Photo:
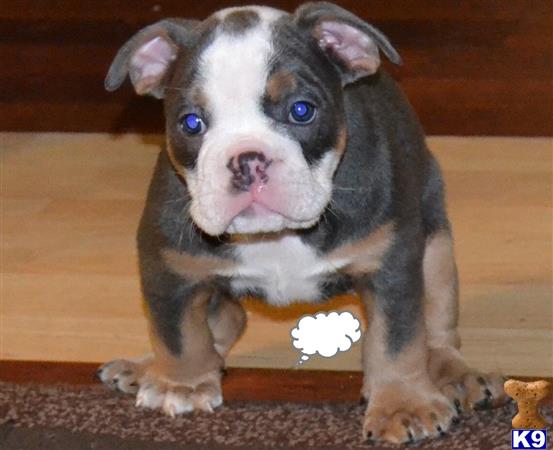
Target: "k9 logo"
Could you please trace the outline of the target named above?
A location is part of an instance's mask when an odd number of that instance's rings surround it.
[[[512,429],[512,450],[525,449],[546,449],[547,433],[547,429],[538,430]]]

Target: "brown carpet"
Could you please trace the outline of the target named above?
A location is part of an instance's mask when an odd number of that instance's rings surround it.
[[[61,450],[86,449],[103,450],[236,449],[334,449],[399,448],[365,443],[360,438],[360,428],[364,407],[354,403],[305,403],[301,404],[280,402],[229,402],[212,414],[196,413],[172,419],[158,412],[135,408],[132,397],[114,393],[100,386],[24,385],[0,382],[0,450]],[[440,449],[510,449],[510,421],[516,409],[513,404],[501,409],[480,412],[465,418],[441,439],[412,444],[407,448]],[[544,411],[550,423],[553,419],[553,408],[549,407]]]

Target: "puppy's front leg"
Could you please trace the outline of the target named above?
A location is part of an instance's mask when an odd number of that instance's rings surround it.
[[[108,363],[101,369],[100,378],[107,384],[114,384],[126,392],[133,392],[124,388],[130,384],[124,381],[132,377],[137,397],[137,405],[148,408],[160,408],[169,415],[176,415],[197,409],[211,411],[222,403],[221,384],[221,370],[223,366],[223,357],[218,352],[213,335],[217,330],[212,330],[209,325],[211,317],[218,314],[223,305],[228,310],[231,301],[218,296],[213,289],[206,286],[184,287],[168,298],[147,297],[154,356],[137,361],[119,360]]]
[[[152,316],[152,341],[155,358],[145,371],[143,378],[139,382],[140,386],[137,395],[137,405],[149,408],[160,408],[171,416],[197,409],[210,411],[222,403],[221,387],[220,382],[223,359],[215,350],[213,337],[208,325],[208,315],[209,303],[213,296],[213,290],[202,287],[198,287],[192,291],[186,299],[182,301],[182,309],[174,313],[180,319],[178,324],[179,330],[175,330],[175,336],[171,336],[170,323],[156,323],[156,319]],[[180,345],[171,346],[168,339],[174,338],[180,334]],[[164,331],[165,336],[159,333],[160,329]]]
[[[366,438],[398,443],[436,435],[447,430],[455,412],[445,397],[436,388],[430,380],[427,367],[428,350],[426,344],[424,323],[422,313],[422,246],[417,245],[418,239],[410,233],[398,232],[392,246],[377,273],[364,285],[361,294],[367,305],[369,321],[369,326],[364,339],[364,366],[365,376],[363,392],[369,401],[364,420],[363,433]],[[369,296],[375,299],[371,304]]]

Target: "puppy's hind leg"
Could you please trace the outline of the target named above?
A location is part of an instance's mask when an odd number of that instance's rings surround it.
[[[134,394],[138,391],[139,381],[144,374],[146,369],[152,362],[154,358],[154,354],[148,354],[140,358],[128,359],[116,359],[103,364],[95,373],[96,378],[110,388],[122,393]]]
[[[208,316],[208,324],[213,336],[215,350],[223,359],[227,355],[234,343],[239,339],[245,328],[247,316],[241,303],[221,294],[215,296],[212,302]]]
[[[213,347],[223,359],[242,334],[246,324],[246,314],[240,303],[223,295],[216,294],[210,304],[207,318],[207,322],[213,336]],[[154,362],[154,353],[139,358],[131,359],[119,359],[113,360],[101,366],[96,373],[96,377],[110,388],[123,393],[133,394],[138,391],[139,381],[144,375],[147,369]]]

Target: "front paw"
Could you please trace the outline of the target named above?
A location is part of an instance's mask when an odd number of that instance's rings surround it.
[[[177,415],[186,413],[196,410],[211,412],[223,403],[220,378],[220,371],[216,370],[198,378],[189,383],[176,383],[151,374],[146,374],[139,382],[140,386],[136,398],[136,406],[153,409],[160,409],[165,413],[173,417]]]
[[[405,383],[392,383],[382,386],[378,386],[371,389],[371,393],[363,424],[363,438],[371,440],[380,440],[398,444],[411,441],[415,441],[423,438],[439,436],[448,430],[455,414],[454,410],[446,398],[429,383],[409,386]]]

